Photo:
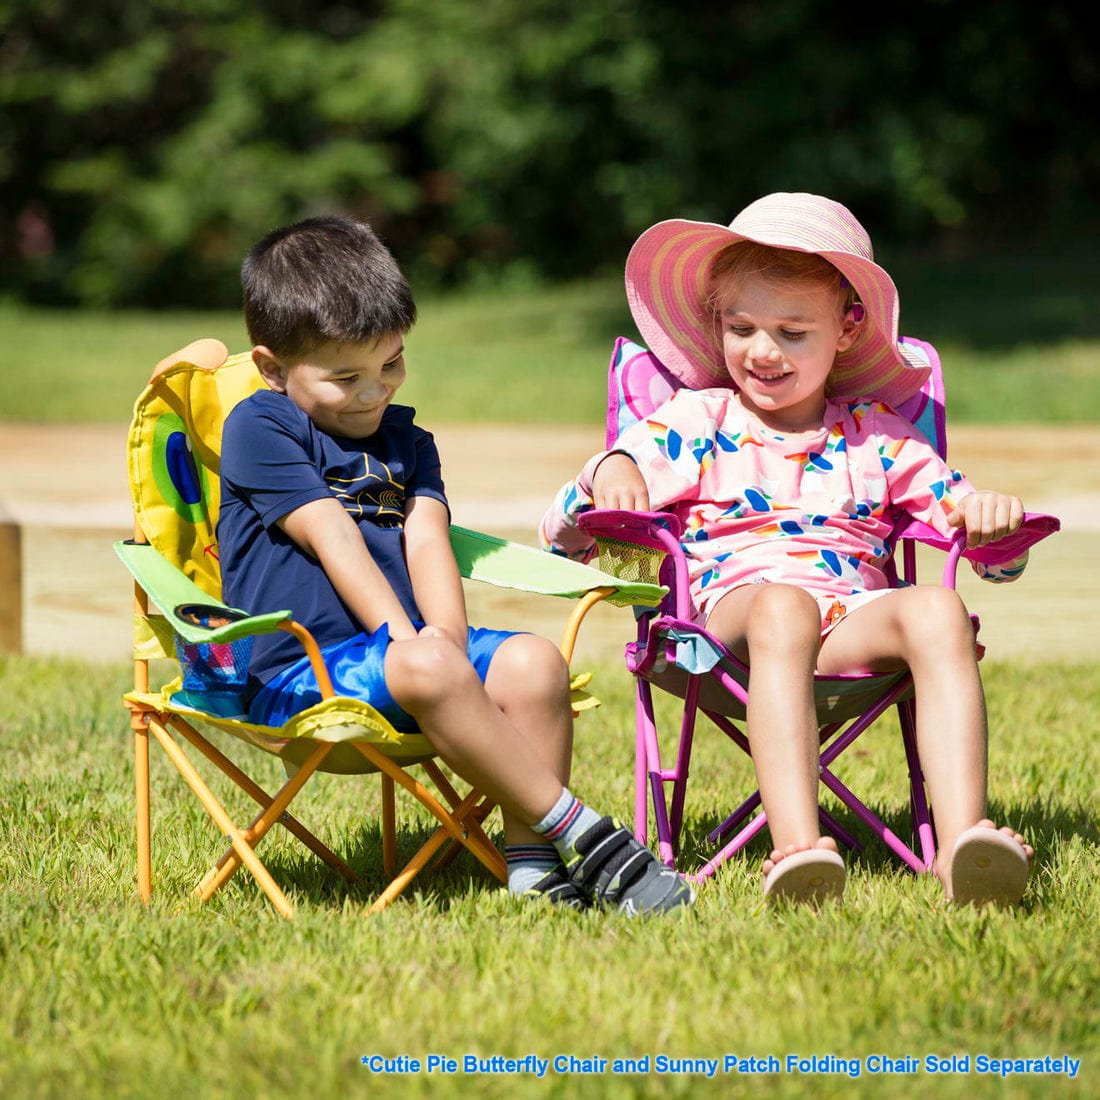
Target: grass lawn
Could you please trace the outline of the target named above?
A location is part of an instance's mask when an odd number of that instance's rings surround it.
[[[850,859],[845,905],[818,913],[765,911],[759,897],[763,840],[702,888],[696,911],[683,920],[633,922],[607,915],[558,913],[512,902],[468,856],[420,884],[383,915],[365,915],[381,877],[377,782],[321,776],[294,810],[367,879],[351,891],[276,830],[261,851],[299,911],[285,924],[243,873],[204,908],[187,896],[223,843],[159,750],[153,749],[154,904],[147,910],[136,900],[131,743],[121,701],[128,667],[0,655],[0,733],[6,752],[0,820],[0,1097],[285,1097],[376,1096],[589,1097],[743,1095],[762,1085],[774,1097],[935,1094],[956,1097],[1100,1096],[1100,956],[1097,952],[1100,683],[1095,664],[1046,662],[986,664],[991,734],[990,814],[1025,831],[1038,851],[1024,905],[1010,913],[950,909],[931,880],[903,873],[874,841]],[[927,266],[884,258],[903,290],[905,330],[937,342],[947,366],[951,421],[1088,423],[1100,420],[1096,265],[1068,258]],[[420,303],[422,320],[409,336],[410,380],[404,395],[426,422],[603,423],[605,366],[614,336],[633,332],[617,281],[500,294],[472,293]],[[95,314],[26,309],[0,302],[0,421],[125,423],[136,393],[159,357],[203,334],[246,346],[237,314]],[[628,820],[632,804],[633,699],[620,665],[596,667],[601,709],[579,720],[573,788],[594,805]],[[751,787],[750,767],[716,736],[698,735],[686,823],[686,859],[699,862],[709,826]],[[907,830],[906,784],[896,724],[884,720],[836,769],[898,833]],[[1078,1078],[984,1072],[977,1060],[1068,1057],[1082,1060]],[[410,855],[429,832],[426,819],[399,799],[400,854]],[[282,781],[278,761],[228,743],[268,789]],[[507,1072],[501,1061],[532,1056],[552,1062],[544,1077]],[[759,1080],[746,1060],[773,1057],[781,1068]],[[455,1070],[426,1072],[429,1055],[455,1060]],[[465,1058],[489,1060],[477,1073],[466,1072]],[[819,1073],[796,1062],[817,1057]]]
[[[299,908],[293,923],[283,923],[244,875],[201,909],[186,899],[188,889],[221,849],[215,831],[154,748],[154,905],[146,912],[135,899],[129,735],[118,697],[128,680],[125,668],[15,657],[0,662],[0,729],[7,755],[0,805],[0,1094],[6,1097],[538,1096],[582,1097],[744,1095],[754,1086],[745,1064],[726,1073],[724,1059],[779,1057],[781,1070],[758,1083],[778,1097],[843,1094],[906,1097],[928,1091],[953,1098],[1098,1095],[1100,957],[1096,945],[1100,685],[1093,666],[991,664],[985,671],[991,718],[991,811],[1029,834],[1038,852],[1026,902],[1014,913],[958,911],[946,907],[932,881],[899,871],[874,842],[852,858],[845,904],[820,913],[764,911],[759,901],[759,848],[703,888],[696,910],[686,920],[634,922],[604,915],[556,913],[511,902],[466,855],[380,916],[365,915],[380,869],[375,781],[325,777],[298,810],[372,885],[351,892],[274,832],[263,844],[270,865]],[[593,803],[625,817],[630,809],[632,706],[625,674],[610,666],[597,672],[602,709],[579,720],[574,786]],[[870,733],[838,772],[900,831],[905,828],[906,797],[896,728],[887,722]],[[732,803],[748,781],[747,765],[711,736],[699,736],[687,821],[688,847],[697,855],[711,814]],[[1001,1077],[979,1071],[978,1059],[1065,1056],[1083,1059],[1076,1082],[1059,1075]],[[464,1057],[523,1059],[529,1054],[552,1061],[544,1080],[503,1072],[463,1073]],[[719,1061],[715,1078],[658,1071],[658,1058]],[[425,820],[399,801],[402,847],[408,852],[426,832]],[[603,1073],[585,1075],[552,1068],[555,1056],[609,1060]],[[786,1056],[832,1058],[833,1074],[787,1070]],[[917,1059],[914,1073],[874,1074],[874,1055]],[[969,1071],[929,1073],[927,1058],[969,1057]],[[359,1061],[375,1054],[419,1073],[374,1073]],[[648,1073],[612,1073],[612,1060],[649,1057]],[[426,1072],[429,1054],[456,1059],[457,1073]],[[261,782],[274,785],[282,769],[257,752]]]
[[[951,422],[1093,422],[1100,419],[1100,323],[1094,304],[1100,289],[1100,276],[1091,256],[1014,257],[931,262],[886,258],[902,289],[902,331],[936,343],[945,362]],[[535,290],[479,291],[420,301],[420,320],[408,338],[410,374],[401,399],[417,407],[422,422],[603,423],[606,395],[606,366],[615,336],[635,334],[619,280],[600,280]],[[136,395],[157,360],[201,335],[218,337],[234,352],[248,346],[242,320],[237,313],[95,313],[28,309],[0,303],[0,326],[6,334],[0,357],[0,421],[126,422]]]

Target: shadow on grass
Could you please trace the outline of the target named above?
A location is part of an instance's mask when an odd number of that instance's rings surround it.
[[[1038,862],[1054,852],[1069,838],[1077,838],[1093,847],[1100,847],[1100,827],[1095,816],[1079,806],[1062,805],[1050,799],[1033,799],[1023,804],[1006,804],[990,801],[987,815],[998,824],[1011,824],[1036,848]],[[862,846],[850,851],[841,850],[850,865],[859,866],[872,873],[891,873],[901,866],[900,861],[860,820],[831,801],[826,807]],[[714,817],[685,813],[678,865],[682,870],[693,871],[713,857],[719,848],[708,843],[707,836],[716,823]],[[916,849],[917,845],[911,834],[911,822],[907,806],[870,802],[867,807],[896,835]],[[747,860],[756,867],[771,851],[770,835],[765,827],[732,859]]]
[[[268,869],[282,888],[297,895],[301,902],[319,908],[338,907],[347,902],[368,908],[391,881],[383,869],[381,828],[377,823],[366,822],[337,843],[334,849],[359,877],[359,882],[351,882],[303,848],[285,848],[261,854]],[[473,888],[490,891],[500,887],[500,883],[468,852],[461,850],[441,868],[436,865],[448,853],[446,845],[408,886],[401,897],[427,904],[443,913]],[[407,823],[399,824],[397,835],[397,868],[402,869],[435,832],[434,826],[427,821],[411,826]],[[490,827],[489,836],[499,846],[499,839]]]

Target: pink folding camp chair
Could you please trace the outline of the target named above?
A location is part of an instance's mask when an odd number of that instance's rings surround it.
[[[648,841],[648,805],[651,800],[659,853],[668,866],[676,866],[697,714],[701,712],[747,754],[750,744],[738,723],[744,723],[749,669],[691,618],[687,564],[680,542],[679,520],[671,514],[589,511],[578,517],[578,527],[596,538],[601,568],[622,578],[666,584],[670,592],[659,608],[639,611],[636,641],[626,647],[626,661],[636,686],[635,832],[640,842]],[[916,747],[912,678],[907,670],[892,673],[815,677],[815,694],[821,741],[820,781],[913,871],[930,871],[935,850],[934,832]],[[839,756],[893,705],[898,709],[910,780],[912,843],[919,846],[920,854],[899,838],[834,772]],[[1061,526],[1055,517],[1029,513],[1015,535],[983,548],[966,551],[963,533],[951,540],[903,513],[896,516],[887,575],[895,585],[916,582],[916,545],[921,542],[947,552],[941,583],[953,589],[960,556],[992,564],[1010,561]],[[620,337],[610,363],[607,420],[608,449],[627,427],[650,414],[682,384],[648,350]],[[946,447],[943,380],[939,358],[932,345],[906,338],[933,368],[924,389],[897,410],[921,429],[944,458]],[[709,877],[767,824],[757,791],[714,827],[706,839],[715,852],[695,873],[695,879]],[[654,687],[684,700],[679,735],[671,767],[663,764],[653,702]],[[863,847],[829,811],[818,808],[823,827],[850,849]]]

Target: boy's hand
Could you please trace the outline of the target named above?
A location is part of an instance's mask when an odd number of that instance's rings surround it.
[[[646,512],[650,511],[650,503],[646,483],[636,463],[624,453],[612,453],[600,462],[593,477],[593,500],[596,509]]]
[[[967,534],[967,548],[972,549],[998,540],[1014,532],[1021,525],[1023,518],[1023,505],[1019,498],[992,491],[977,491],[963,498],[946,520],[951,527],[963,527]]]
[[[457,633],[457,629],[451,630],[435,625],[429,624],[425,624],[418,632],[418,637],[428,637],[448,640],[454,644],[464,648],[460,642]]]

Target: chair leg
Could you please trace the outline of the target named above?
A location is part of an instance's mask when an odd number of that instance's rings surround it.
[[[394,782],[390,776],[383,774],[381,778],[382,810],[382,836],[383,868],[385,876],[390,880],[396,873],[397,867],[396,844],[396,815]]]
[[[289,919],[293,916],[294,908],[257,856],[252,848],[187,757],[157,716],[152,715],[148,727],[215,823],[230,841],[235,851],[283,918]]]
[[[733,855],[749,844],[767,824],[766,814],[761,810],[752,820],[733,837],[728,843],[694,874],[687,876],[693,881],[700,881],[710,877]]]
[[[863,844],[852,834],[830,813],[819,805],[818,811],[819,819],[824,830],[830,833],[848,849],[863,852]]]
[[[639,677],[636,681],[635,704],[635,786],[634,829],[636,839],[643,844],[648,844],[649,771],[648,746],[649,733],[655,729],[651,686]]]
[[[639,723],[640,751],[645,762],[645,770],[652,802],[658,846],[658,856],[668,867],[675,867],[675,854],[673,846],[673,837],[664,785],[667,778],[672,777],[662,769],[659,743],[653,711],[650,685],[643,680],[638,679],[638,690],[644,722]]]
[[[670,815],[671,842],[674,850],[678,851],[682,826],[683,811],[698,707],[698,699],[701,677],[693,677],[690,682],[686,694],[673,778],[673,794]]]
[[[503,857],[489,842],[479,827],[475,826],[475,830],[467,831],[468,827],[460,823],[457,810],[449,813],[431,792],[369,743],[358,741],[350,743],[380,771],[389,776],[411,794],[430,812],[437,818],[445,832],[464,846],[495,876],[502,881],[506,881],[507,873]],[[482,797],[479,792],[472,792],[461,805],[463,815],[468,815],[471,809]],[[446,837],[441,837],[439,841],[440,846]],[[472,795],[476,795],[474,801],[470,801]]]
[[[270,829],[281,817],[290,803],[313,774],[333,746],[327,742],[318,745],[299,769],[242,832],[243,837],[253,850]],[[241,861],[235,849],[231,848],[204,878],[195,891],[203,901],[208,900],[239,868]]]
[[[712,845],[720,843],[747,818],[754,814],[759,808],[761,804],[761,798],[758,790],[744,801],[740,806],[709,833],[706,839]]]
[[[851,809],[870,830],[880,837],[884,844],[908,866],[916,872],[922,872],[924,868],[920,858],[906,845],[844,784],[826,767],[822,765],[819,770],[821,781],[827,787]]]
[[[462,846],[449,837],[446,846],[435,863],[435,870],[440,871],[449,865],[462,851]],[[487,798],[487,797],[473,809],[466,820],[475,821],[481,826],[497,805]]]
[[[480,826],[496,806],[487,798],[483,799],[470,812],[456,818],[469,832],[475,835],[484,848],[491,849],[494,853],[498,851]],[[422,767],[442,794],[451,808],[452,814],[461,801],[457,792],[434,761],[429,760],[422,763]],[[449,838],[441,856],[436,863],[436,870],[441,869],[450,863],[462,847],[454,840]],[[506,865],[502,863],[505,880],[507,876]]]
[[[265,810],[271,803],[273,799],[245,773],[187,722],[176,716],[166,719],[166,724],[184,737],[209,760]],[[347,863],[332,851],[292,815],[285,811],[278,822],[329,866],[340,873],[346,880],[353,883],[359,881],[359,877]]]
[[[448,839],[448,831],[444,828],[439,828],[402,870],[393,879],[371,906],[369,912],[373,914],[381,911],[389,906],[427,864]],[[482,797],[481,793],[475,790],[470,792],[465,799],[453,809],[456,816],[465,817],[473,811]]]
[[[230,847],[194,890],[205,902],[243,865],[247,868],[283,917],[289,919],[295,910],[254,851],[257,844],[277,821],[320,857],[355,882],[359,879],[353,870],[287,812],[287,808],[333,746],[322,743],[272,798],[183,718],[148,713],[141,716],[142,726],[135,725],[135,758],[139,895],[147,904],[151,891],[151,861],[149,815],[149,732],[153,734],[218,828],[230,842]],[[450,805],[449,813],[434,795],[376,749],[361,742],[355,746],[382,774],[383,862],[391,883],[371,908],[371,913],[387,906],[445,843],[465,846],[500,882],[508,879],[504,859],[480,825],[495,806],[475,789],[462,800],[439,768],[430,760],[421,764]],[[394,801],[395,783],[407,788],[437,819],[441,826],[400,874],[396,874],[396,818]],[[245,829],[239,829],[170,733],[178,732],[260,805],[262,810]]]
[[[924,777],[917,752],[915,702],[911,699],[898,703],[898,709],[910,778],[910,796],[912,843],[920,845],[920,854],[926,871],[931,871],[934,863],[936,848],[935,830],[925,793]]]

